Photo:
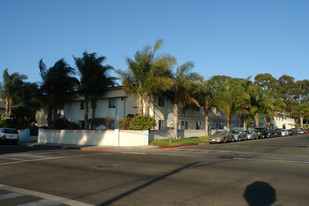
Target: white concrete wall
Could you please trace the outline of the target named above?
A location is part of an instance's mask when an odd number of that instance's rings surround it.
[[[148,145],[148,131],[137,131],[123,130],[119,131],[118,129],[114,130],[47,130],[41,129],[39,132],[38,143],[61,144],[81,145],[110,146],[141,146]]]
[[[59,130],[44,130],[42,128],[39,132],[38,142],[41,143],[62,144],[84,145],[110,146],[114,146],[114,130]]]
[[[148,145],[148,136],[146,133],[145,135],[145,131],[137,130],[120,130],[119,137],[119,146],[141,146]],[[146,135],[147,135],[147,137],[145,136]]]

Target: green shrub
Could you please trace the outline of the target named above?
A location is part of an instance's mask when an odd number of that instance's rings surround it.
[[[126,117],[118,122],[119,128],[123,129],[134,130],[149,130],[153,128],[156,125],[154,117],[147,115],[139,114],[141,115],[131,115],[131,114]]]

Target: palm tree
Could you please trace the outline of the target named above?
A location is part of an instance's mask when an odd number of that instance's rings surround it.
[[[295,102],[292,107],[292,115],[298,119],[300,123],[300,127],[303,128],[303,121],[305,117],[309,115],[309,103],[307,102]]]
[[[3,73],[3,82],[1,85],[1,95],[2,97],[5,101],[5,113],[7,116],[11,116],[12,112],[12,108],[14,105],[19,104],[22,100],[22,89],[24,84],[23,80],[27,79],[27,75],[21,75],[18,73],[14,73],[10,74],[8,73],[8,69],[5,69]]]
[[[242,85],[243,80],[224,76],[215,76],[214,78],[215,82],[216,94],[216,99],[215,103],[218,108],[222,110],[225,114],[226,119],[227,123],[227,130],[230,131],[231,129],[231,122],[232,116],[236,114],[240,114],[243,110],[243,105],[244,105],[248,104],[250,96],[249,95],[245,90],[243,86]]]
[[[128,66],[128,71],[117,70],[116,72],[119,74],[122,80],[122,83],[126,90],[126,92],[132,94],[138,98],[138,114],[143,114],[143,107],[145,104],[145,114],[148,115],[149,113],[149,106],[151,97],[162,93],[171,87],[172,83],[172,79],[171,78],[172,74],[171,69],[175,63],[175,58],[169,55],[156,56],[156,51],[163,45],[163,41],[160,39],[156,41],[156,42],[151,52],[151,46],[147,46],[142,50],[135,53],[134,59],[128,58],[126,59]]]
[[[97,105],[98,98],[106,92],[108,88],[114,86],[114,82],[116,78],[109,76],[108,73],[111,70],[113,70],[113,67],[109,65],[102,65],[106,58],[107,57],[101,56],[97,58],[96,53],[92,53],[88,54],[86,51],[83,53],[83,57],[79,58],[73,57],[75,61],[76,66],[78,69],[80,77],[79,94],[84,96],[84,103],[85,107],[84,110],[84,114],[85,128],[89,130],[89,123],[88,119],[89,109],[89,103],[91,106],[92,112],[91,116],[93,121],[95,120],[95,113]],[[95,124],[91,124],[92,130],[94,125]]]
[[[62,59],[56,62],[53,66],[48,69],[47,68],[42,59],[41,59],[39,63],[40,73],[43,81],[41,84],[41,90],[45,98],[45,102],[48,106],[48,126],[49,128],[53,127],[53,120],[55,121],[59,114],[59,110],[63,107],[64,103],[71,97],[72,92],[76,91],[77,87],[78,81],[75,77],[71,76],[75,74],[75,70],[71,67]]]
[[[174,124],[174,137],[177,137],[178,125],[178,116],[179,104],[184,105],[182,106],[191,105],[195,105],[199,107],[200,107],[199,103],[198,102],[194,97],[195,88],[193,82],[196,81],[201,78],[197,73],[192,73],[191,71],[194,66],[193,62],[186,62],[186,63],[180,66],[178,65],[175,73],[173,79],[173,84],[171,88],[168,93],[169,99],[170,97],[173,104]]]
[[[199,104],[203,109],[205,121],[205,126],[206,136],[210,135],[209,134],[209,116],[212,112],[215,107],[216,109],[215,101],[215,97],[214,90],[212,86],[212,80],[205,80],[202,78],[201,77],[197,83],[197,87],[198,91],[196,95],[196,101],[197,99]]]

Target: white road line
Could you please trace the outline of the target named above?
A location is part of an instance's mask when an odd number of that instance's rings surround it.
[[[18,206],[57,206],[62,204],[61,202],[57,202],[48,200],[46,199],[42,199],[42,200],[31,202],[23,204],[17,205]]]
[[[19,159],[12,157],[3,157],[1,159],[8,160],[21,161],[25,159]]]
[[[41,161],[46,160],[62,159],[68,158],[72,158],[81,157],[92,156],[105,155],[109,155],[107,154],[92,154],[88,155],[80,155],[70,156],[54,157],[50,157],[38,159],[26,160],[15,161],[15,162],[0,163],[0,166],[7,165],[22,163],[29,162]]]
[[[17,192],[12,192],[14,193],[9,193],[0,195],[0,200],[10,199],[20,197],[22,196],[26,196],[26,194],[19,193]]]
[[[18,188],[6,185],[0,184],[0,189],[3,189],[11,191],[18,193],[34,196],[49,200],[55,202],[60,202],[61,204],[65,204],[73,206],[93,206],[93,205],[77,201],[69,199],[62,197],[52,195],[44,193],[28,190],[20,188]]]

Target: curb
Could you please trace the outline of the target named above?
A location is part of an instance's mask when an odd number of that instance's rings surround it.
[[[186,144],[182,145],[170,146],[165,147],[151,148],[149,149],[164,149],[175,148],[189,146],[199,145],[199,143],[196,143],[192,144]]]
[[[23,144],[20,146],[31,147],[39,147],[63,149],[63,150],[68,149],[72,149],[84,151],[108,151],[106,150],[114,151],[118,151],[125,150],[125,148],[116,148],[98,147],[87,147],[69,146],[53,145],[49,145],[31,144]],[[188,144],[171,146],[163,147],[148,148],[144,148],[144,150],[150,150],[163,149],[180,148],[178,147],[192,146],[199,145],[199,143],[195,143],[191,144]]]

